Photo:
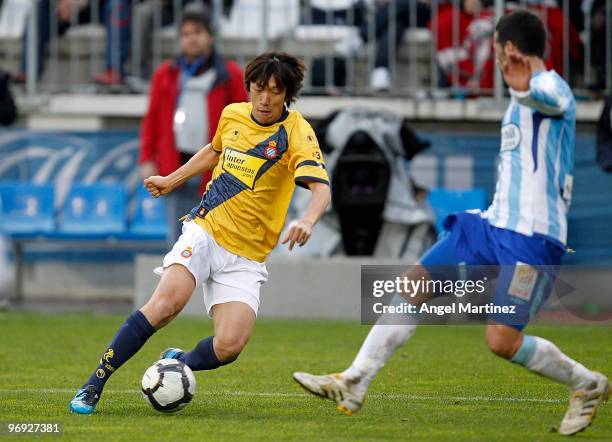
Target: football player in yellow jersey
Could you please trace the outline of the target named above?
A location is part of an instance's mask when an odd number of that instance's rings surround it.
[[[311,190],[311,201],[303,218],[292,222],[282,241],[291,251],[296,243],[302,247],[309,239],[313,228],[331,201],[328,178],[319,146],[313,130],[299,112],[289,109],[289,105],[295,100],[302,85],[305,67],[298,59],[287,54],[270,52],[260,55],[250,62],[245,71],[245,85],[250,93],[250,103],[236,103],[225,108],[212,142],[200,150],[190,161],[168,176],[153,176],[144,180],[145,186],[154,197],[165,195],[192,177],[214,168],[213,177],[202,200],[185,219],[181,236],[164,259],[162,277],[150,300],[140,309],[130,315],[103,354],[98,366],[70,403],[70,411],[81,414],[90,414],[94,411],[106,382],[110,375],[137,352],[154,332],[169,323],[183,309],[197,285],[204,284],[204,300],[208,313],[213,319],[214,335],[199,342],[190,353],[174,348],[163,351],[161,357],[178,359],[194,370],[212,369],[235,361],[252,334],[258,309],[260,287],[267,279],[265,260],[278,241],[296,183]]]

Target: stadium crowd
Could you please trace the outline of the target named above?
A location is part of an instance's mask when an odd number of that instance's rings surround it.
[[[391,58],[403,45],[406,30],[413,28],[430,29],[439,71],[437,87],[465,88],[471,95],[492,89],[494,68],[492,45],[495,11],[494,0],[417,0],[342,0],[324,1],[312,0],[301,5],[300,22],[304,25],[353,25],[358,31],[336,42],[334,49],[340,62],[334,63],[335,69],[344,69],[343,63],[349,58],[364,53],[369,41],[374,39],[375,52],[369,84],[373,91],[389,90],[393,86]],[[39,0],[37,4],[37,65],[39,77],[44,71],[46,51],[54,34],[63,35],[72,26],[98,21],[106,28],[104,70],[91,79],[101,85],[138,84],[143,92],[155,68],[152,64],[155,35],[159,28],[177,25],[184,10],[201,10],[213,22],[215,17],[230,14],[233,8],[245,7],[250,3],[243,0],[226,0],[219,2],[208,0],[56,0]],[[549,34],[545,61],[548,67],[566,73],[572,84],[595,90],[605,89],[606,35],[605,0],[578,0],[568,2],[569,10],[563,12],[564,0],[511,0],[505,2],[506,11],[523,5],[536,12],[547,26]],[[27,69],[26,51],[22,50],[20,67],[14,74],[15,82],[25,82]],[[8,9],[3,14],[10,14],[11,2],[0,0],[0,9]],[[569,72],[565,72],[564,50],[569,56]],[[22,48],[27,48],[27,25],[23,33]],[[592,71],[591,78],[584,78],[587,63]],[[223,11],[215,11],[214,7],[221,4]]]

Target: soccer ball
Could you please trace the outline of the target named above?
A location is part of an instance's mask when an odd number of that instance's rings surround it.
[[[174,359],[161,359],[146,370],[142,379],[142,391],[145,398],[155,409],[161,412],[170,413],[178,411],[185,407],[192,400],[196,387],[196,383],[194,375],[191,369],[182,362]]]

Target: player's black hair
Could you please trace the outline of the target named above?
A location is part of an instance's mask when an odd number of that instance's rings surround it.
[[[183,28],[186,23],[192,23],[200,26],[204,28],[209,34],[213,35],[213,31],[211,23],[208,15],[205,9],[199,9],[193,8],[191,9],[186,9],[182,16],[180,21],[179,30]]]
[[[302,61],[295,57],[283,52],[267,52],[258,56],[249,62],[245,70],[245,88],[250,91],[250,84],[254,83],[261,87],[267,85],[271,77],[274,77],[279,87],[286,91],[285,102],[288,105],[295,101],[302,86],[305,67]]]
[[[542,58],[544,54],[547,36],[546,31],[542,22],[535,14],[523,9],[516,9],[500,19],[496,26],[497,38],[497,43],[503,47],[507,41],[512,42],[518,49],[521,53]]]

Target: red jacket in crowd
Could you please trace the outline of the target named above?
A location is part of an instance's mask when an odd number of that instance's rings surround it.
[[[153,75],[147,112],[142,123],[140,138],[140,163],[152,161],[156,164],[159,174],[165,176],[173,172],[181,166],[181,156],[175,145],[173,124],[179,86],[180,70],[176,60],[163,62]],[[248,97],[244,85],[242,70],[237,64],[231,61],[224,61],[218,54],[213,54],[212,64],[209,68],[215,69],[217,76],[214,84],[208,95],[202,97],[207,103],[209,122],[209,139],[212,140],[217,128],[222,111],[226,105],[236,102],[248,101]],[[206,184],[210,179],[211,171],[203,175],[201,192]]]
[[[453,6],[442,6],[439,10],[437,21],[437,59],[442,71],[446,76],[449,83],[453,83],[453,70],[456,65],[459,86],[468,86],[470,82],[475,83],[482,89],[491,89],[493,85],[495,62],[492,37],[495,28],[494,9],[490,8],[483,9],[477,18],[459,9],[453,10]],[[547,69],[553,69],[563,76],[563,33],[564,17],[561,8],[536,6],[529,9],[540,17],[547,29],[548,39],[544,59]],[[569,59],[573,62],[579,61],[581,56],[581,42],[578,34],[572,23],[568,23],[568,37]],[[458,27],[456,35],[452,30],[456,22]],[[508,13],[515,8],[508,7],[505,12]],[[433,29],[433,19],[429,26]]]

